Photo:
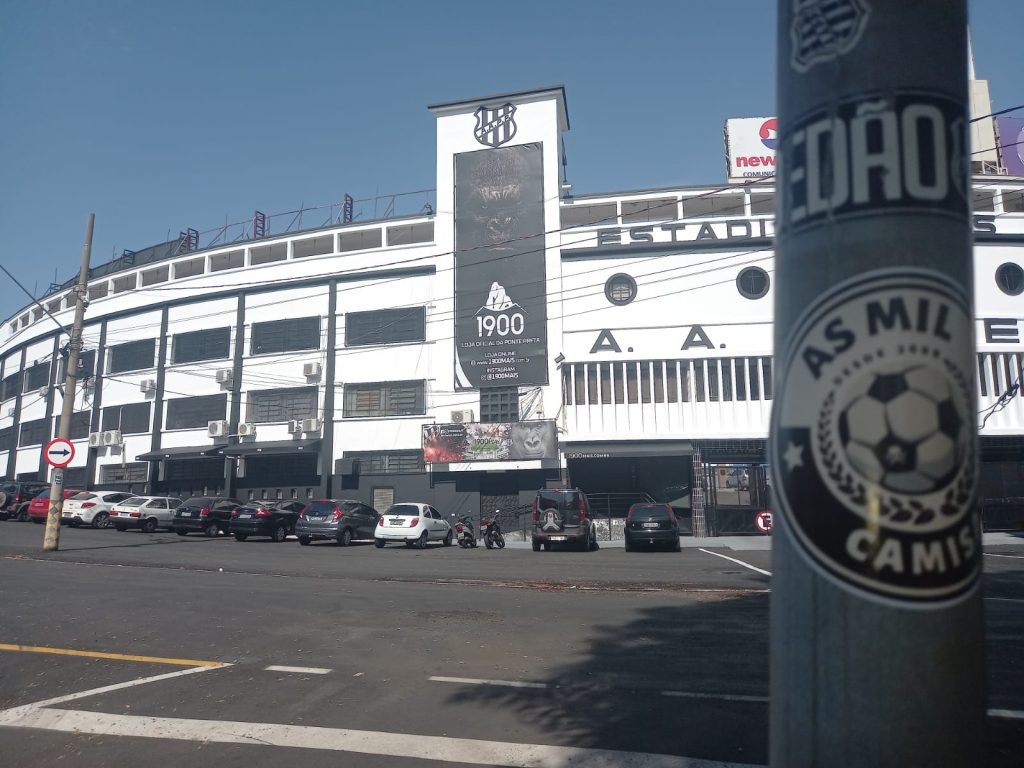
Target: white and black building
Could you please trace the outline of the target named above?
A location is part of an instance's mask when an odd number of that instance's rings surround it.
[[[711,533],[752,530],[753,511],[768,507],[765,445],[772,399],[773,195],[771,181],[575,196],[563,176],[563,136],[570,126],[563,88],[555,87],[431,106],[437,121],[437,205],[417,215],[327,226],[200,248],[189,235],[92,269],[71,436],[78,450],[64,482],[69,487],[121,487],[182,495],[219,492],[244,498],[355,497],[382,509],[393,501],[426,501],[448,512],[504,510],[528,501],[537,488],[571,483],[589,492],[599,513],[619,513],[628,502],[647,497],[694,509],[694,522]],[[987,175],[974,177],[975,284],[979,403],[989,414],[982,431],[984,518],[989,527],[1016,526],[1024,516],[1024,402],[1017,394],[1022,369],[1021,327],[1024,309],[1024,178]],[[0,476],[37,479],[47,474],[41,448],[55,433],[62,404],[63,356],[75,300],[71,282],[13,313],[0,329]]]

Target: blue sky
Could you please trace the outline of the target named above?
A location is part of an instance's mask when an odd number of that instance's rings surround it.
[[[176,2],[6,0],[0,34],[0,179],[0,262],[41,295],[55,276],[62,282],[78,273],[86,215],[96,212],[93,263],[164,241],[189,226],[202,231],[251,217],[254,208],[270,213],[339,201],[346,192],[358,198],[434,187],[434,124],[426,104],[564,83],[573,128],[566,136],[569,178],[578,194],[683,184],[716,184],[725,179],[722,127],[727,117],[773,115],[774,110],[775,1],[769,0],[591,2],[339,2],[299,0],[289,3],[183,0]],[[989,80],[994,110],[1024,103],[1024,4],[1019,0],[974,0],[969,4],[978,76]],[[3,318],[25,303],[5,289]],[[286,220],[276,219],[271,232],[284,228]]]

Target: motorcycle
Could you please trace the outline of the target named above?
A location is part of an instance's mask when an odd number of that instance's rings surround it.
[[[476,537],[472,522],[469,516],[463,516],[458,518],[455,528],[458,545],[463,548],[475,548],[477,545]]]
[[[482,537],[487,549],[492,549],[495,545],[500,549],[505,547],[505,540],[501,531],[500,525],[496,519],[486,520],[481,520],[481,525]]]

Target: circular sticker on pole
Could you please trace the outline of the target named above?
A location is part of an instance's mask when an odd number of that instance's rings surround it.
[[[46,461],[50,466],[58,468],[63,468],[68,466],[74,458],[75,454],[75,449],[73,444],[68,439],[58,438],[49,442],[44,449],[44,456]]]
[[[977,410],[973,379],[973,326],[966,297],[960,288],[941,274],[922,270],[883,270],[856,277],[826,294],[799,319],[788,345],[772,416],[771,460],[780,510],[800,549],[814,565],[849,590],[906,604],[931,605],[965,594],[979,579],[981,558],[980,536],[973,506],[978,471],[974,423]]]

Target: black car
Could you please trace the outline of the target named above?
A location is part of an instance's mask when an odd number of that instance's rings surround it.
[[[361,502],[352,500],[319,499],[310,503],[300,515],[295,527],[295,532],[301,545],[309,545],[313,539],[332,539],[342,546],[347,546],[354,538],[372,539],[379,517],[378,511]]]
[[[200,532],[209,537],[214,537],[220,533],[228,533],[232,510],[244,505],[241,501],[227,497],[217,497],[201,496],[191,498],[181,504],[176,510],[172,520],[171,529],[180,536],[184,536],[191,532]]]
[[[589,503],[585,494],[578,489],[542,489],[537,492],[532,509],[532,547],[535,552],[543,547],[545,551],[550,551],[553,543],[565,543],[583,551],[592,551],[598,549],[596,527],[591,516]]]
[[[268,536],[276,542],[283,542],[289,533],[293,533],[296,522],[300,513],[306,506],[303,502],[295,500],[251,502],[232,511],[231,516],[231,532],[237,541],[244,541],[250,536]]]
[[[5,481],[0,484],[0,521],[12,518],[22,522],[29,521],[29,504],[32,498],[49,487],[48,483],[25,481]]]
[[[635,551],[640,545],[668,547],[677,552],[681,551],[679,524],[671,505],[656,503],[632,504],[627,514],[625,525],[625,551]]]

